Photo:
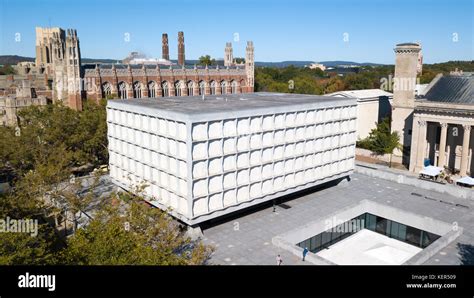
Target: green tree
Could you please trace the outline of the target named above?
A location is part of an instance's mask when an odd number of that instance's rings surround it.
[[[381,122],[377,124],[376,128],[372,129],[367,138],[359,141],[357,144],[358,146],[371,151],[378,155],[390,154],[389,168],[392,166],[392,156],[395,149],[401,149],[400,136],[397,131],[391,132],[390,123],[390,118],[386,117]]]
[[[211,58],[211,56],[210,55],[206,55],[204,56],[200,56],[199,59],[199,63],[197,64],[204,66],[209,66],[214,65],[216,64],[216,60]]]
[[[245,63],[245,58],[239,57],[234,57],[234,62],[237,64]]]
[[[97,214],[87,227],[78,230],[76,234],[69,239],[67,248],[61,253],[64,264],[95,265],[125,265],[129,264],[152,265],[196,265],[205,264],[213,250],[212,248],[204,245],[185,236],[166,213],[158,209],[150,207],[142,203],[142,199],[138,197],[133,197],[126,194],[126,205],[119,201],[108,205]]]
[[[38,224],[38,234],[34,236],[28,233],[6,232],[0,233],[0,265],[41,265],[54,264],[56,260],[55,255],[57,239],[53,229],[47,224]]]
[[[12,172],[15,177],[21,177],[27,172],[34,169],[36,164],[49,164],[45,161],[58,155],[58,150],[69,159],[63,160],[71,170],[75,167],[86,166],[92,167],[107,162],[108,158],[107,146],[105,100],[98,105],[93,103],[86,103],[82,112],[75,111],[60,104],[56,104],[44,106],[31,106],[24,109],[19,112],[20,117],[18,127],[0,127],[0,171],[5,172]]]
[[[14,68],[10,65],[7,64],[0,67],[0,75],[9,75],[16,74],[16,72]]]

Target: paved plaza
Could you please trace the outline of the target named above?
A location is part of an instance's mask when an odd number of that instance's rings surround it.
[[[445,265],[474,264],[474,201],[422,189],[411,186],[377,178],[370,177],[359,173],[353,173],[350,182],[319,189],[311,193],[300,196],[284,202],[276,207],[274,211],[272,206],[268,204],[259,209],[250,210],[204,228],[204,243],[213,245],[216,249],[210,261],[211,264],[230,265],[276,265],[276,255],[280,254],[283,261],[282,265],[311,265],[291,253],[272,244],[273,237],[297,228],[309,222],[324,218],[347,206],[356,204],[365,199],[449,223],[455,223],[464,228],[463,232],[458,238],[429,259],[425,264],[430,265]]]

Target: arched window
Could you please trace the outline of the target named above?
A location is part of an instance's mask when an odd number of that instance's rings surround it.
[[[176,96],[182,96],[182,92],[183,86],[184,85],[181,81],[177,81],[176,83],[175,81],[175,92]]]
[[[139,81],[135,81],[137,82],[134,82],[133,87],[133,97],[136,98],[142,98],[142,92],[141,83]]]
[[[128,98],[128,94],[127,93],[128,87],[126,83],[122,81],[123,82],[120,82],[118,86],[119,92],[119,97],[122,99],[126,99]]]
[[[188,95],[189,96],[193,96],[194,94],[194,82],[192,81],[188,81],[187,85]]]
[[[217,84],[215,81],[211,81],[210,86],[210,93],[211,95],[215,95],[216,94],[216,90]]]
[[[226,94],[227,92],[227,82],[225,81],[221,81],[220,86],[221,90],[221,94]]]
[[[243,93],[242,88],[246,86],[245,80],[243,78],[242,80],[240,80],[239,86],[241,93],[242,91]]]
[[[205,93],[205,87],[206,85],[204,81],[200,81],[199,84],[199,95],[204,95]]]
[[[104,82],[102,85],[102,98],[107,98],[111,96],[112,92],[112,85],[108,82]]]
[[[162,84],[163,97],[167,97],[171,96],[169,94],[169,83],[166,81],[165,80]]]
[[[238,87],[239,87],[237,82],[234,80],[232,80],[231,85],[231,89],[232,87],[231,93],[234,94],[238,93]]]
[[[157,85],[154,81],[150,81],[148,84],[148,91],[149,97],[153,98],[156,97],[157,93],[156,90],[157,92]]]

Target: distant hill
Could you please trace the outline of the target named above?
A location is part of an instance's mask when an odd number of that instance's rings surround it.
[[[296,67],[303,67],[312,63],[315,63],[315,61],[293,61],[271,62],[258,62],[258,60],[255,64],[256,66],[267,67],[274,67],[281,68],[286,67],[292,65]],[[347,65],[368,66],[375,66],[382,65],[384,64],[371,63],[367,62],[361,63],[350,61],[318,61],[317,63],[323,64],[327,67],[334,67],[342,65]]]
[[[86,58],[82,58],[81,61],[83,63],[105,63],[109,64],[114,63],[121,63],[121,60],[108,59],[104,59]]]
[[[254,63],[258,67],[272,67],[281,68],[293,65],[296,67],[303,67],[316,61],[291,61],[269,62],[258,61]],[[336,60],[334,61],[318,61],[316,62],[322,64],[328,67],[335,67],[343,65],[368,66],[382,66],[386,64],[381,64],[366,62],[361,63],[350,61],[344,61]],[[0,65],[5,65],[7,64],[14,65],[22,61],[27,61],[34,62],[36,58],[13,55],[0,55]],[[472,67],[473,61],[447,61],[449,62],[437,63],[431,65],[440,67],[443,66],[455,66],[468,72]],[[86,58],[82,58],[82,63],[88,64],[103,63],[121,63],[121,60],[109,59]],[[198,64],[200,60],[186,60],[186,64],[189,65]],[[216,60],[217,64],[223,66],[223,60]],[[173,62],[177,63],[177,60],[170,60]]]
[[[315,61],[292,61],[270,62],[262,62],[258,61],[254,64],[257,66],[268,67],[275,67],[279,68],[286,67],[292,65],[299,67],[303,67],[310,64]],[[17,64],[19,62],[25,61],[34,62],[35,58],[31,57],[27,57],[15,55],[0,55],[0,65],[10,64],[11,65]],[[380,64],[364,62],[366,63],[360,63],[349,61],[319,61],[318,63],[324,64],[325,66],[334,67],[340,65],[348,65],[373,66],[382,65]],[[108,59],[86,58],[82,58],[82,63],[92,64],[97,63],[114,63],[121,62],[121,60]],[[186,60],[187,64],[191,65],[199,63],[199,60]],[[218,60],[217,63],[221,65],[223,64],[223,61]],[[178,61],[172,60],[174,62]]]
[[[35,60],[35,58],[19,56],[17,55],[1,55],[0,58],[0,65],[7,65],[5,64],[13,65],[23,61],[34,62]]]

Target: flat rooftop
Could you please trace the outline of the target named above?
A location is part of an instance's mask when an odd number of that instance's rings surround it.
[[[120,99],[108,101],[108,107],[113,108],[126,110],[132,112],[160,117],[180,117],[180,120],[188,120],[195,121],[204,120],[217,117],[226,118],[226,115],[230,117],[242,117],[256,115],[260,115],[266,113],[282,113],[296,111],[303,109],[318,109],[322,108],[344,106],[357,104],[356,99],[336,97],[286,93],[278,93],[256,92],[254,93],[226,94],[220,95],[192,96],[182,96],[139,99]]]

